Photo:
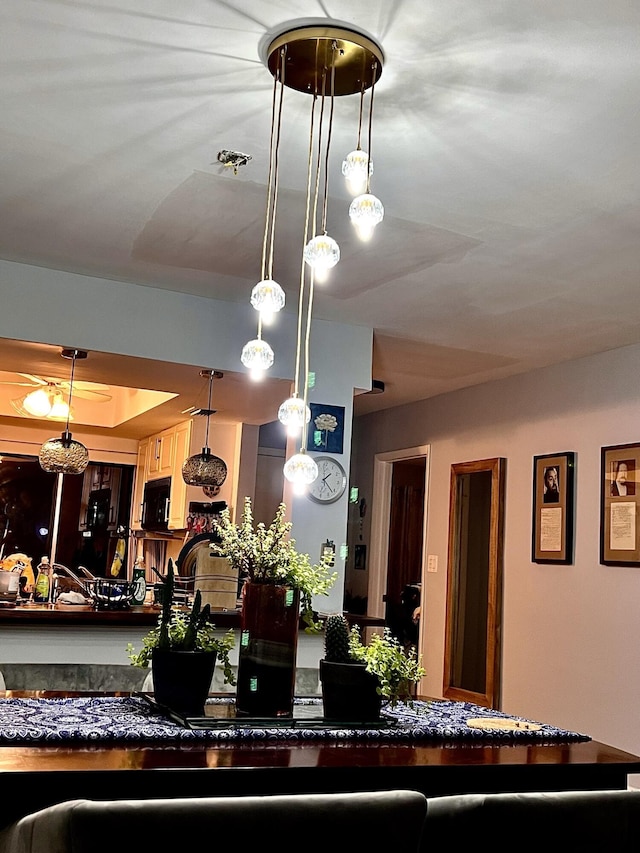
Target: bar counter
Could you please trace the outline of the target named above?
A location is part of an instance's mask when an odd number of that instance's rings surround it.
[[[0,823],[4,825],[37,808],[74,797],[103,799],[262,794],[411,788],[432,796],[463,792],[616,789],[627,788],[627,774],[640,772],[640,757],[596,741],[528,743],[432,741],[414,742],[386,742],[345,740],[317,741],[227,741],[141,745],[75,743],[68,745],[8,745],[0,747]],[[60,698],[88,694],[61,692],[6,691],[0,698]]]

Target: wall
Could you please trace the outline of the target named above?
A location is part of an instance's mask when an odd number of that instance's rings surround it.
[[[594,738],[640,755],[640,729],[636,721],[640,698],[640,568],[602,566],[599,562],[600,494],[600,447],[640,441],[640,346],[632,346],[356,419],[354,423],[352,479],[370,504],[374,454],[428,443],[431,449],[427,543],[423,561],[429,554],[438,556],[438,573],[423,572],[424,598],[421,645],[427,674],[423,688],[428,695],[442,696],[449,486],[450,466],[454,463],[500,456],[507,458],[505,511],[502,709],[588,734]],[[577,452],[575,557],[573,565],[540,565],[531,562],[532,478],[533,456],[567,451]],[[363,541],[370,542],[370,516],[366,514]]]
[[[0,333],[2,337],[116,353],[198,366],[214,364],[218,370],[246,373],[239,359],[243,343],[255,336],[255,313],[247,301],[230,303],[124,282],[112,281],[0,260],[0,291],[2,295]],[[353,388],[364,390],[371,388],[372,329],[314,319],[311,334],[311,368],[317,379],[310,400],[345,407],[344,453],[339,457],[348,473],[350,459]],[[318,560],[322,541],[328,538],[339,544],[346,542],[347,496],[327,508],[284,490],[298,549]],[[269,332],[269,340],[277,355],[271,374],[275,377],[292,379],[294,370],[297,315],[285,311]],[[321,610],[342,609],[344,564],[340,559],[335,566],[341,575],[330,596],[317,602]],[[253,487],[247,475],[238,486],[239,499]],[[248,440],[257,453],[257,436],[242,436]],[[74,437],[83,441],[82,431],[73,429]]]

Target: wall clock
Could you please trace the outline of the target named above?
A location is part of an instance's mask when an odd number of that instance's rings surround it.
[[[329,504],[335,502],[344,494],[347,484],[347,479],[345,471],[341,464],[333,458],[328,456],[316,456],[315,460],[319,471],[318,477],[308,488],[308,497],[319,504]]]

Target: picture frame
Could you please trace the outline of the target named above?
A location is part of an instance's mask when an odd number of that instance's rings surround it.
[[[601,479],[600,490],[601,494],[600,549],[600,563],[606,565],[631,566],[640,566],[640,532],[638,522],[640,495],[640,442],[601,447]]]
[[[343,449],[345,407],[318,403],[310,403],[311,418],[308,426],[307,443],[306,450],[334,454],[343,454]]]
[[[568,565],[573,563],[574,532],[575,520],[574,514],[576,458],[575,452],[564,452],[553,454],[533,456],[533,510],[532,533],[532,562],[544,564],[551,563]]]

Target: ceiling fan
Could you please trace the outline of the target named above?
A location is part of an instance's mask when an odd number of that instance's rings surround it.
[[[0,385],[6,385],[30,388],[34,390],[41,388],[47,388],[53,391],[59,391],[68,396],[70,381],[52,377],[42,377],[25,373],[17,373],[15,374],[29,381],[0,381]],[[73,387],[73,396],[97,402],[108,402],[112,398],[109,392],[109,386],[97,383],[74,380]]]

